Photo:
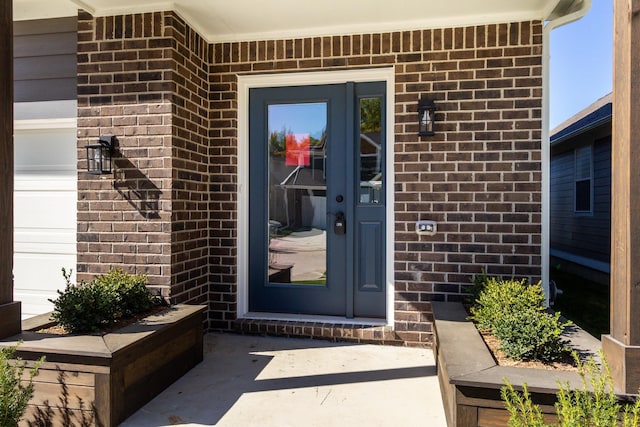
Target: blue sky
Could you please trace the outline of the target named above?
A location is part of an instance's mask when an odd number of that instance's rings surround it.
[[[268,115],[268,120],[269,134],[273,131],[279,131],[284,128],[288,131],[298,134],[308,134],[319,139],[326,125],[326,103],[305,103],[303,104],[279,104],[269,106]],[[325,120],[318,120],[322,118]]]
[[[592,7],[586,16],[580,20],[555,29],[551,32],[550,95],[550,125],[551,129],[611,91],[612,87],[613,10],[613,0],[592,0]]]

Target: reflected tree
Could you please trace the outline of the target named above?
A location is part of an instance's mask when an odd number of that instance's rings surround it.
[[[360,100],[360,112],[361,116],[360,125],[360,133],[369,133],[380,132],[382,128],[382,109],[381,98],[364,98]]]

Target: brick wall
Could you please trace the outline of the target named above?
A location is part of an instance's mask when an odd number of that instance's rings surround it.
[[[210,57],[207,43],[180,18],[172,14],[165,14],[166,35],[172,37],[173,78],[172,83],[172,191],[172,245],[171,249],[172,267],[172,300],[204,304],[208,303],[209,281],[209,214],[208,210],[209,196],[209,115],[210,109],[208,95]]]
[[[210,328],[221,330],[230,330],[236,318],[237,308],[237,185],[238,168],[237,131],[238,126],[237,113],[237,77],[230,72],[230,67],[217,65],[214,58],[210,71],[210,99],[211,103],[210,154],[211,189],[209,210],[210,216],[211,249],[210,268]],[[216,45],[209,45],[210,55],[213,60]]]
[[[85,169],[83,146],[102,133],[118,134],[120,141],[117,175],[113,177],[95,177],[79,172],[79,271],[81,279],[115,266],[148,273],[152,284],[179,301],[209,301],[209,327],[222,330],[277,331],[283,326],[236,321],[237,301],[237,75],[281,71],[316,71],[391,65],[395,71],[395,289],[395,328],[372,331],[328,324],[286,327],[288,335],[311,334],[318,329],[323,337],[410,343],[431,342],[430,300],[460,300],[471,278],[483,269],[489,274],[524,277],[537,281],[541,272],[541,111],[542,105],[541,22],[532,22],[374,34],[214,44],[209,46],[173,12],[126,16],[97,18],[81,13],[79,23],[79,169]],[[418,98],[425,95],[434,98],[438,107],[436,136],[417,137],[416,110]],[[439,221],[437,236],[417,236],[413,230],[418,219]]]
[[[209,103],[206,89],[208,84],[208,46],[173,13],[155,13],[96,18],[80,12],[78,39],[78,279],[86,279],[115,267],[148,275],[150,284],[175,302],[205,303],[208,291],[208,126]],[[87,174],[84,147],[102,134],[115,134],[118,140],[114,175],[96,176]]]
[[[542,71],[541,58],[542,26],[538,21],[473,27],[327,37],[215,44],[212,74],[212,105],[217,120],[212,121],[212,144],[228,147],[228,155],[235,155],[236,119],[236,75],[280,71],[310,71],[393,65],[395,72],[395,283],[396,339],[416,343],[428,343],[431,339],[430,300],[459,301],[472,277],[483,269],[489,274],[524,277],[537,281],[541,273],[541,145]],[[423,94],[434,98],[438,108],[436,136],[421,138],[417,136],[417,101]],[[224,271],[229,273],[213,277],[212,290],[217,301],[233,300],[233,248],[222,246]],[[419,237],[414,233],[415,221],[421,219],[438,220],[438,235],[431,237]],[[213,160],[213,167],[236,174],[233,158],[221,156]],[[227,310],[220,316],[233,319],[235,304],[217,304],[216,309]],[[233,213],[222,204],[211,212],[231,221]],[[268,331],[269,326],[247,325],[243,322],[241,329]],[[229,185],[224,200],[233,200],[234,187]],[[225,183],[232,183],[233,176],[221,177]],[[232,222],[228,237],[234,236]]]

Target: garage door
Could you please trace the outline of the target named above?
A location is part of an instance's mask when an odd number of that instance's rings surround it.
[[[16,120],[14,136],[15,146],[14,235],[14,299],[22,302],[23,319],[49,311],[53,308],[48,299],[57,297],[56,289],[63,289],[65,283],[61,273],[63,267],[67,269],[76,269],[76,224],[77,200],[76,119],[54,119],[50,120]]]

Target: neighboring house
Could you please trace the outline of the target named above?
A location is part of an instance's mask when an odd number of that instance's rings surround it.
[[[431,300],[461,301],[474,274],[517,276],[536,281],[547,274],[547,208],[543,194],[549,153],[544,119],[549,33],[557,22],[567,23],[585,14],[589,1],[566,0],[395,2],[365,0],[317,2],[210,0],[160,2],[149,0],[14,0],[16,25],[28,33],[67,22],[77,26],[76,50],[34,52],[31,64],[20,69],[18,36],[16,31],[16,94],[23,88],[36,97],[16,100],[16,120],[44,119],[76,134],[74,171],[69,170],[68,135],[47,139],[48,154],[25,169],[61,172],[32,174],[43,192],[60,174],[68,178],[62,190],[78,186],[74,204],[63,202],[57,227],[73,238],[68,219],[75,218],[76,253],[44,258],[64,268],[76,256],[77,278],[87,280],[114,267],[148,275],[150,286],[172,301],[208,304],[207,328],[412,344],[432,342]],[[88,175],[85,145],[94,144],[102,134],[117,136],[113,175]],[[431,98],[437,107],[434,136],[419,136],[417,107],[420,98]],[[53,212],[53,202],[39,200],[15,208],[18,221],[22,211]],[[28,157],[41,146],[21,141],[16,127],[16,153]],[[69,76],[50,76],[57,68],[75,68],[77,87],[68,87]],[[416,234],[417,221],[436,221],[436,233]],[[17,300],[26,294],[29,280],[19,279],[16,266]],[[24,228],[41,225],[42,217],[30,219]],[[77,111],[77,128],[68,120]],[[65,94],[47,95],[55,87]],[[41,43],[53,43],[53,34]],[[65,62],[75,54],[76,64]]]
[[[610,93],[555,128],[551,133],[551,158],[550,177],[551,189],[550,254],[552,258],[551,264],[608,285],[611,248],[611,174],[612,97]]]

